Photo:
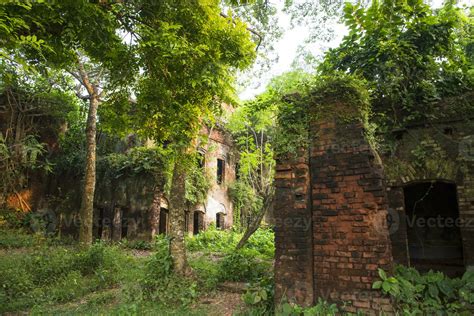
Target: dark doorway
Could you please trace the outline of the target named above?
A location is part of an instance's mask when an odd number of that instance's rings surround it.
[[[449,275],[454,276],[464,273],[462,241],[460,230],[459,213],[456,188],[455,184],[439,181],[434,182],[422,182],[409,185],[404,188],[405,204],[407,219],[407,232],[410,261],[411,265],[423,272],[430,269],[442,271]]]
[[[195,235],[199,233],[201,231],[203,223],[203,216],[202,212],[198,211],[195,211],[193,215],[193,234]]]
[[[126,208],[122,208],[120,211],[121,213],[120,217],[121,221],[121,238],[127,238],[128,236],[128,231],[130,219],[130,211],[127,209]]]
[[[168,230],[168,210],[164,208],[162,208],[160,209],[159,226],[159,234],[167,234]]]
[[[104,208],[99,208],[97,214],[97,235],[94,237],[97,239],[101,239],[103,234],[104,226]]]
[[[217,159],[217,184],[221,185],[224,181],[225,167],[225,161],[222,159]]]
[[[224,217],[225,217],[223,213],[217,213],[216,216],[216,228],[219,229],[224,229]]]

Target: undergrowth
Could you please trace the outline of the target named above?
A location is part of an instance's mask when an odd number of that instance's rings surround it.
[[[173,272],[172,262],[169,252],[169,239],[161,235],[152,242],[129,241],[125,240],[115,245],[99,242],[86,249],[43,234],[30,234],[23,230],[0,228],[0,313],[30,312],[34,314],[110,314],[149,314],[158,310],[168,315],[180,315],[185,314],[196,315],[205,314],[206,308],[195,304],[200,297],[217,290],[220,283],[228,281],[255,282],[263,278],[270,278],[272,273],[273,233],[269,230],[258,231],[243,249],[235,252],[235,247],[240,237],[239,233],[232,231],[221,231],[213,228],[187,240],[190,254],[190,263],[195,275],[190,278],[177,277]],[[134,254],[136,250],[146,251],[138,256]]]

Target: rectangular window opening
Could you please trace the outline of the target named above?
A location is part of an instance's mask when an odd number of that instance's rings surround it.
[[[224,181],[225,167],[225,161],[221,159],[217,159],[217,184],[221,185]]]

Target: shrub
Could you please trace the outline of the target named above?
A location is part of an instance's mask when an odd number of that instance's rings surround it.
[[[272,315],[274,311],[274,282],[273,277],[263,277],[252,283],[247,287],[246,292],[242,297],[244,302],[249,308],[247,312],[248,314],[257,315]]]
[[[455,278],[451,279],[440,272],[429,271],[428,273],[421,274],[415,269],[402,266],[396,266],[393,276],[388,276],[383,270],[379,270],[380,281],[376,281],[373,285],[373,288],[380,289],[383,293],[391,295],[396,301],[396,307],[402,314],[450,314],[469,313],[469,309],[474,303],[474,271],[467,271],[462,278]]]
[[[120,245],[124,247],[125,248],[139,250],[152,250],[153,248],[153,244],[147,241],[141,240],[136,240],[130,241],[126,239],[124,239],[120,241]]]
[[[260,228],[251,236],[245,245],[244,248],[252,249],[256,250],[260,254],[267,258],[272,259],[274,258],[275,251],[274,234],[273,230],[269,228]]]
[[[17,230],[6,229],[0,228],[0,248],[12,249],[13,248],[31,247],[37,244],[41,241],[42,237],[38,235],[34,235],[28,234],[22,230],[19,229]]]
[[[332,304],[319,298],[317,304],[311,307],[303,307],[293,304],[291,304],[286,302],[281,304],[277,307],[275,311],[275,315],[280,316],[296,316],[300,315],[309,316],[330,316],[341,315],[341,313],[338,308],[336,304],[332,303]],[[343,314],[344,315],[348,314]]]
[[[240,238],[240,234],[234,231],[229,231],[217,230],[213,224],[209,228],[195,236],[187,238],[186,243],[187,250],[193,251],[222,252],[227,253],[233,251],[238,242]]]
[[[127,302],[132,303],[139,303],[152,302],[164,307],[180,307],[189,305],[197,296],[197,284],[191,280],[177,276],[172,273],[173,269],[173,264],[169,249],[169,241],[168,237],[162,235],[158,235],[155,244],[155,253],[151,256],[145,259],[145,263],[141,274],[136,276],[137,278],[131,281],[125,286],[122,294]]]
[[[222,231],[224,230],[217,230],[213,224],[207,230],[202,232],[195,236],[186,238],[186,246],[189,251],[200,251],[216,253],[220,252],[222,253],[229,254],[234,252],[237,245],[242,236],[242,234],[234,230]],[[244,249],[253,250],[255,255],[266,259],[273,259],[275,250],[274,243],[274,234],[272,230],[268,228],[260,228],[251,236],[243,248]]]
[[[221,278],[220,276],[221,272],[219,263],[205,257],[200,257],[190,261],[190,265],[195,273],[201,289],[207,292],[215,290]]]
[[[221,281],[251,281],[267,275],[267,273],[272,271],[271,263],[266,261],[260,260],[255,256],[255,251],[245,249],[241,249],[225,256],[220,263],[221,277]]]

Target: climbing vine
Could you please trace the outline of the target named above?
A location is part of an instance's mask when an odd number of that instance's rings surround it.
[[[97,167],[99,176],[99,181],[105,181],[112,182],[126,177],[149,176],[155,181],[155,184],[162,187],[165,194],[170,194],[170,190],[174,163],[174,154],[170,149],[157,146],[148,148],[146,147],[137,147],[131,148],[127,153],[112,153],[99,158]],[[190,154],[180,161],[187,166],[185,190],[185,198],[188,203],[192,205],[198,204],[204,202],[211,185],[210,177],[203,168],[201,168],[197,162],[199,158],[197,154]]]

